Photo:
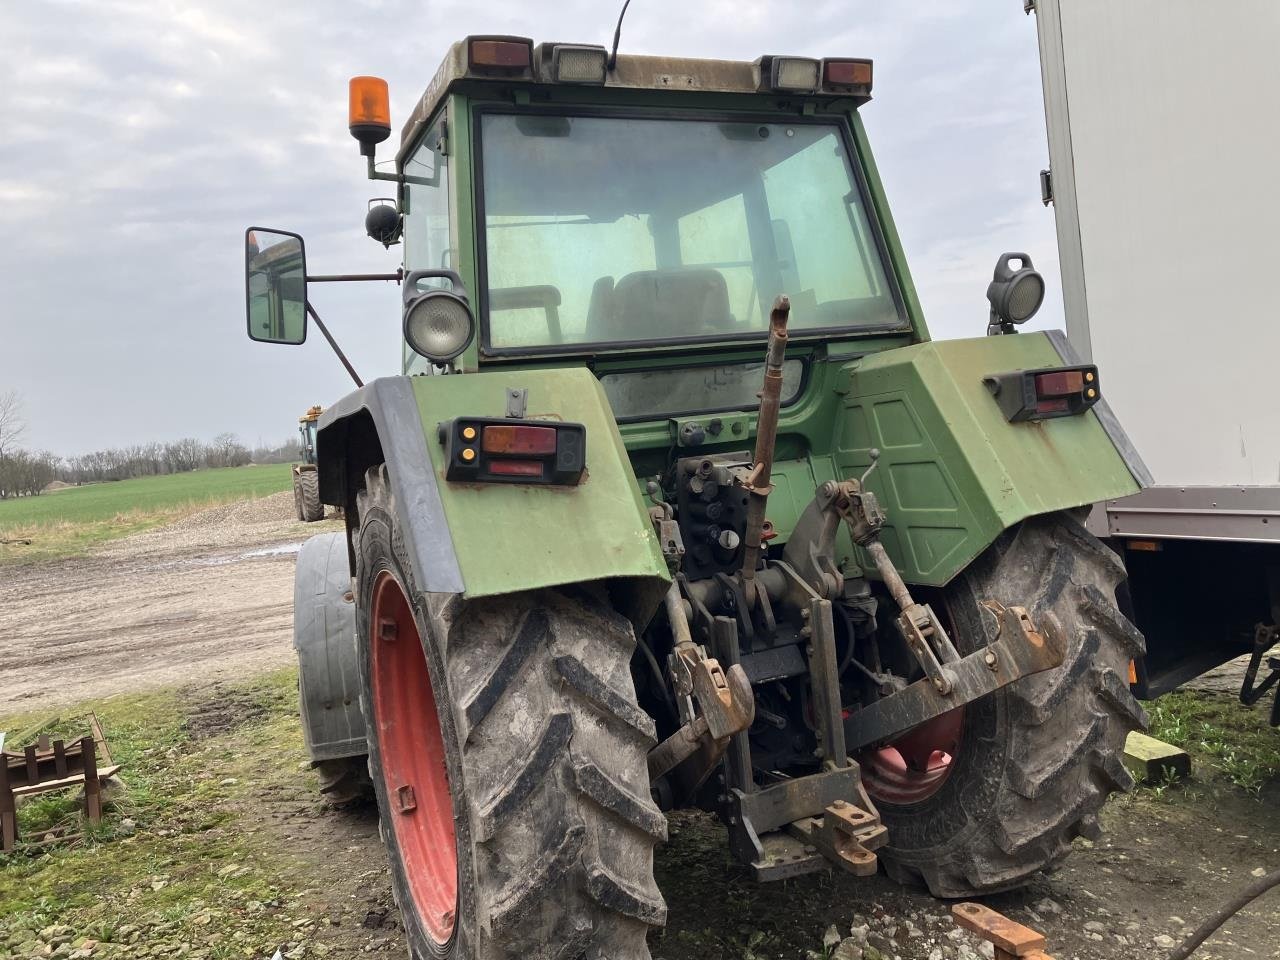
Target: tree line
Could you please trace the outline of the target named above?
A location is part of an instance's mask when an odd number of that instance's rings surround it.
[[[243,466],[252,463],[294,462],[301,459],[300,441],[296,437],[275,446],[247,447],[232,433],[223,433],[208,442],[193,438],[101,449],[77,456],[65,457],[46,451],[30,451],[18,445],[26,429],[19,394],[12,391],[0,394],[0,499],[39,495],[55,479],[71,484],[112,481],[185,472],[203,468]]]

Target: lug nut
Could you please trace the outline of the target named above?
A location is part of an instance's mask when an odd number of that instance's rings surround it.
[[[397,788],[397,804],[399,812],[406,815],[416,809],[416,795],[413,786],[406,784]]]

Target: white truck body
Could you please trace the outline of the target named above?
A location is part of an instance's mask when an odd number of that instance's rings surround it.
[[[1095,531],[1110,536],[1280,543],[1280,405],[1272,382],[1280,352],[1280,0],[1034,0],[1040,47],[1050,162],[1049,186],[1055,210],[1068,338],[1079,355],[1098,364],[1104,395],[1153,475],[1155,487],[1094,512]]]

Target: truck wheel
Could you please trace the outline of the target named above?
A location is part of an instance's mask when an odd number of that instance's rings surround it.
[[[324,516],[324,506],[320,498],[318,471],[314,469],[300,471],[295,477],[295,494],[299,507],[299,518],[304,522],[313,522],[323,520]]]
[[[493,960],[510,957],[648,959],[647,932],[665,922],[666,908],[653,877],[653,846],[666,837],[666,820],[650,799],[646,759],[654,740],[654,723],[637,705],[629,664],[636,640],[629,623],[597,599],[574,592],[544,591],[471,601],[425,596],[416,589],[384,465],[368,470],[365,489],[358,494],[357,621],[371,772],[395,891],[413,957]]]
[[[300,521],[304,521],[300,473],[294,468],[292,475],[292,485],[296,519]]]
[[[1053,615],[1069,640],[1063,666],[1028,678],[914,730],[889,747],[861,755],[864,780],[889,829],[889,846],[880,852],[890,875],[902,882],[923,882],[936,897],[961,898],[1014,888],[1065,857],[1075,836],[1098,837],[1097,813],[1111,791],[1129,789],[1133,782],[1120,760],[1128,731],[1146,726],[1145,713],[1127,688],[1129,661],[1145,652],[1143,637],[1115,606],[1114,589],[1125,573],[1119,559],[1066,513],[1029,519],[1004,535],[944,591],[942,601],[958,649],[967,654],[995,635],[994,620],[982,600],[1027,606],[1036,623]]]

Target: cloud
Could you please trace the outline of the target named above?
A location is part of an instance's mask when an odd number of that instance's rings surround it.
[[[250,224],[293,228],[307,235],[310,264],[318,272],[387,271],[398,261],[362,234],[365,203],[386,189],[364,180],[362,160],[345,130],[346,78],[364,72],[388,77],[396,119],[413,107],[451,41],[468,33],[499,32],[599,43],[610,41],[619,3],[506,0],[381,0],[260,3],[256,0],[101,0],[7,5],[0,46],[0,224],[10,239],[0,271],[0,390],[16,386],[26,395],[33,443],[69,454],[102,445],[233,430],[247,440],[285,437],[307,405],[331,402],[351,386],[321,341],[291,350],[251,344],[243,335],[242,232]],[[1034,26],[1017,11],[977,0],[939,5],[820,1],[806,5],[758,0],[645,0],[632,4],[622,34],[623,51],[750,59],[763,53],[844,54],[876,58],[876,98],[863,112],[920,293],[934,333],[974,335],[985,319],[984,285],[1001,250],[1025,248],[1042,267],[1054,265],[1052,215],[1039,206],[1036,177],[1045,153]],[[316,305],[366,378],[399,371],[398,294],[393,285],[362,284],[316,291]]]

